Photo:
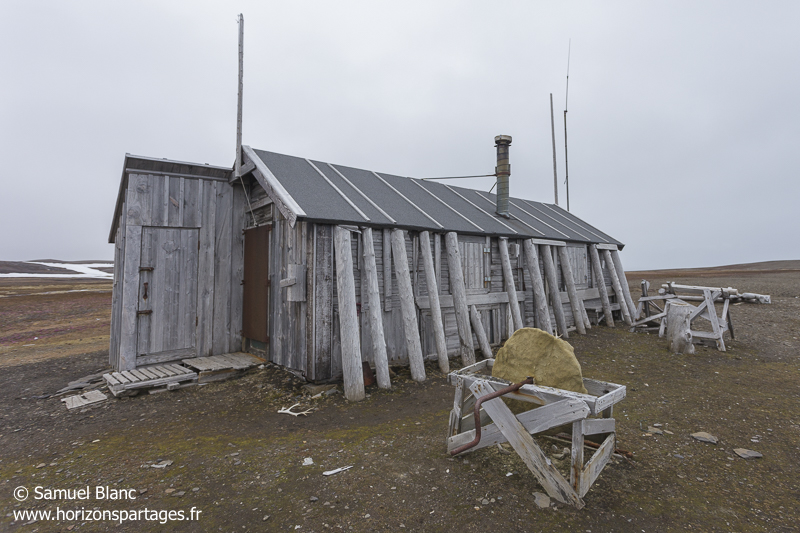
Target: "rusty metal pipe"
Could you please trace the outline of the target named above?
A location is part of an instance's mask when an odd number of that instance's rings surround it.
[[[520,383],[514,384],[486,395],[476,400],[474,408],[475,431],[476,433],[474,440],[462,446],[451,451],[450,454],[454,456],[459,454],[477,445],[481,439],[481,426],[480,407],[483,402],[493,399],[518,390],[524,385],[533,384],[534,380],[530,375]]]

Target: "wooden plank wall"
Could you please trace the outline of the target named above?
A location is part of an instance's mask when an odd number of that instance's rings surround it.
[[[196,355],[214,355],[240,350],[243,253],[244,193],[239,184],[230,185],[225,179],[180,177],[161,174],[130,173],[115,241],[115,272],[109,357],[113,368],[120,370],[135,368],[137,364],[139,325],[137,315],[140,286],[141,245],[143,228],[197,228],[197,232],[182,233],[180,247],[198,247],[196,311],[192,320],[186,319],[193,310],[184,308],[174,322],[163,324],[166,334],[181,338],[196,337]]]

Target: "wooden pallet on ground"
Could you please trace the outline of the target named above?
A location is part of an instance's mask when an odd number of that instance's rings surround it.
[[[234,377],[253,367],[264,363],[265,360],[248,353],[240,352],[228,354],[204,357],[185,359],[181,362],[186,365],[194,369],[198,372],[198,383],[204,383],[227,379]]]
[[[166,364],[140,368],[128,371],[108,373],[103,376],[108,384],[109,389],[115,397],[135,393],[142,389],[147,389],[188,382],[196,382],[198,378],[198,373],[177,364]]]

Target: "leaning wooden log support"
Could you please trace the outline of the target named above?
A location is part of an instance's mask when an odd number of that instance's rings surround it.
[[[545,273],[549,290],[550,298],[555,317],[559,335],[565,338],[569,337],[567,328],[566,319],[563,309],[559,290],[557,280],[554,262],[550,245],[542,245],[542,255]]]
[[[538,328],[549,333],[553,334],[553,329],[550,318],[550,313],[547,302],[541,270],[539,264],[537,245],[533,243],[530,239],[526,239],[523,243],[523,248],[525,256],[525,261],[532,283],[533,299],[535,307],[535,323]]]
[[[584,319],[584,315],[585,311],[583,307],[582,302],[578,295],[574,280],[571,264],[565,247],[557,247],[561,266],[562,274],[568,293],[571,307],[576,328],[579,334],[586,334],[586,329]]]
[[[475,305],[470,305],[470,312],[471,322],[475,333],[482,353],[485,358],[491,358],[493,354],[486,334],[482,323],[480,315]]]
[[[632,307],[629,312],[623,288],[610,251],[604,248],[603,253],[612,283],[614,289],[623,319],[626,325],[631,326],[633,322],[631,316],[633,312]]]
[[[466,366],[475,363],[475,358],[466,292],[457,235],[454,231],[445,234],[445,242],[448,260],[448,267],[450,278],[450,287],[454,302],[454,307],[460,343],[460,348],[462,364]]]
[[[374,247],[372,229],[365,226],[362,230],[367,299],[368,307],[368,315],[377,383],[379,388],[387,389],[391,387],[391,383],[382,317],[380,296]]]
[[[595,284],[599,291],[601,301],[606,323],[608,327],[614,327],[614,322],[609,297],[602,270],[602,266],[596,244],[591,244],[589,247],[591,261]]]
[[[637,320],[633,317],[636,307],[632,298],[623,266],[620,258],[619,251],[615,249],[616,250],[611,250],[611,255],[614,267],[617,273],[617,275],[622,286],[623,295],[632,319]]]
[[[620,385],[584,378],[584,385],[590,394],[584,394],[531,384],[518,384],[510,387],[507,381],[491,376],[494,359],[488,359],[449,374],[449,382],[456,387],[447,440],[448,452],[461,455],[489,446],[508,442],[552,498],[580,509],[584,506],[584,497],[614,453],[616,424],[614,418],[599,418],[610,413],[614,405],[625,397],[626,388]],[[570,480],[565,479],[532,437],[559,426],[572,426]],[[494,396],[500,392],[507,398],[532,403],[534,408],[514,416],[501,397],[483,400],[481,416],[475,417],[474,411],[479,399]],[[588,461],[584,462],[586,436],[601,435],[603,439]]]
[[[439,298],[439,292],[433,257],[431,251],[431,245],[428,231],[422,231],[419,236],[420,243],[422,254],[427,290],[430,300],[430,310],[436,345],[438,361],[440,370],[444,373],[449,373],[449,364],[444,327],[443,322]]]
[[[409,364],[412,380],[420,382],[426,378],[416,312],[405,244],[404,230],[394,229],[391,236],[392,252],[400,302],[403,326],[408,353]]]
[[[364,399],[365,395],[359,336],[359,326],[357,313],[350,230],[337,226],[334,229],[334,241],[338,299],[344,394],[349,401],[359,401]]]
[[[501,259],[505,289],[509,297],[509,305],[511,312],[513,323],[513,327],[514,331],[523,327],[523,324],[518,301],[508,249],[508,239],[501,237],[499,240],[499,248]],[[510,337],[513,332],[508,332]]]

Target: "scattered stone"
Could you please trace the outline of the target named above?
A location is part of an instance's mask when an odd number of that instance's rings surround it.
[[[535,498],[534,502],[539,508],[544,509],[550,507],[550,500],[549,496],[539,492],[534,492],[534,498]]]
[[[146,488],[142,489],[141,489],[137,492],[141,495],[142,495],[148,492],[148,489]]]
[[[171,494],[174,497],[182,497],[185,495],[185,491],[178,491]]]
[[[309,466],[314,464],[313,459],[310,457],[306,457],[303,461],[302,466]]]
[[[651,426],[648,427],[648,432],[652,434],[661,435],[663,434],[663,431],[657,427]]]
[[[41,463],[36,466],[37,470],[38,469],[44,468],[46,465],[46,463]]]
[[[177,490],[173,488],[169,488],[165,490],[166,495],[167,494],[171,494]]]
[[[675,454],[674,457],[680,459],[684,459],[684,456],[679,454]]]
[[[317,502],[319,498],[315,496],[311,496],[309,499],[310,502]]]
[[[764,455],[759,452],[742,448],[737,448],[733,450],[740,458],[746,459],[762,458]]]
[[[237,452],[235,452],[230,454],[231,457],[235,457],[239,455],[241,453]]]
[[[270,517],[270,515],[265,515],[262,519],[262,521],[267,521]]]
[[[484,499],[481,500],[481,504],[483,505],[487,505],[489,504],[489,500],[484,498]]]
[[[701,442],[705,442],[717,445],[718,441],[718,438],[706,432],[697,432],[692,434],[691,433],[691,437]]]
[[[670,435],[674,435],[674,433],[670,431],[665,429],[666,430],[663,430],[664,433]]]
[[[365,519],[369,519],[370,518],[370,514],[365,514],[364,517]]]
[[[157,463],[158,464],[147,465],[143,465],[143,467],[157,468],[164,469],[168,466],[172,465],[174,461],[170,460],[164,460]]]
[[[660,423],[655,423],[651,426],[658,428],[660,428],[664,425]]]
[[[198,487],[196,487],[191,490],[194,492],[199,492],[200,488]]]

